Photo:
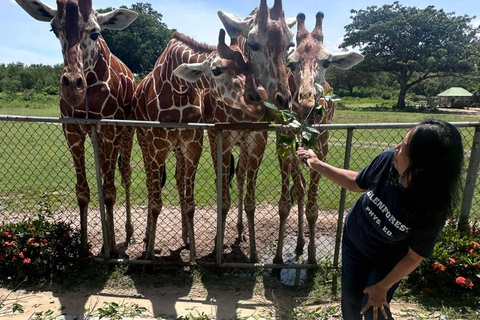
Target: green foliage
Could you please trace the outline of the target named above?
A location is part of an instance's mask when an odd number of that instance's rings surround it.
[[[105,318],[110,320],[113,319],[121,319],[124,317],[137,317],[142,315],[148,310],[144,307],[140,307],[135,303],[125,303],[119,304],[115,302],[109,302],[111,303],[104,302],[101,307],[97,309],[97,313],[100,320]]]
[[[309,116],[322,115],[323,111],[323,106],[321,105],[315,106],[300,124],[296,114],[287,110],[278,110],[274,105],[264,102],[268,109],[272,110],[270,122],[284,125],[289,127],[293,130],[291,134],[282,135],[278,135],[277,142],[277,154],[284,158],[291,154],[295,154],[298,144],[308,149],[317,149],[317,143],[319,132],[317,129],[308,126],[307,123]]]
[[[453,13],[447,13],[430,5],[423,9],[403,6],[396,1],[392,5],[372,6],[358,11],[352,10],[352,23],[345,27],[346,33],[341,47],[346,48],[350,46],[359,47],[366,58],[359,67],[370,72],[383,71],[391,73],[395,75],[400,86],[400,93],[397,108],[403,109],[405,105],[405,95],[407,90],[429,78],[450,75],[458,73],[470,72],[474,65],[468,58],[469,54],[466,47],[474,40],[477,29],[473,28],[471,24],[473,17],[465,16],[457,16]]]
[[[40,281],[52,278],[54,276],[59,275],[70,267],[75,264],[82,252],[79,233],[67,224],[62,222],[51,222],[52,218],[49,204],[48,195],[44,194],[40,205],[40,209],[36,217],[29,219],[24,219],[17,223],[0,224],[0,283],[9,280],[17,283],[27,277],[32,282]]]
[[[139,15],[135,21],[125,29],[120,31],[107,29],[102,31],[102,35],[106,41],[111,51],[125,63],[131,70],[134,74],[148,74],[153,68],[156,61],[165,48],[171,37],[174,30],[168,28],[166,24],[162,21],[163,16],[153,8],[151,4],[139,2],[131,5],[130,10],[136,11]],[[112,8],[97,10],[104,13],[113,9]],[[124,6],[121,8],[128,8]]]
[[[328,320],[332,318],[332,317],[336,315],[338,316],[339,310],[336,306],[323,307],[309,308],[304,305],[301,305],[293,310],[291,314],[289,315],[288,319],[305,320]]]
[[[29,66],[22,63],[11,63],[9,64],[0,64],[0,91],[9,94],[12,99],[15,99],[15,93],[24,92],[41,93],[45,92],[49,94],[58,94],[58,84],[63,66],[59,65],[51,66],[39,64],[40,65],[33,64]]]
[[[435,247],[433,255],[430,259],[425,259],[416,271],[407,278],[407,285],[411,288],[423,292],[428,295],[453,296],[479,295],[480,291],[480,230],[473,227],[467,232],[463,233],[456,230],[453,223],[445,227]]]

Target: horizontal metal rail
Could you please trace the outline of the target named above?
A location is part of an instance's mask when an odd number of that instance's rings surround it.
[[[0,121],[25,122],[53,123],[66,124],[76,124],[119,125],[139,127],[156,127],[174,129],[193,129],[216,130],[254,130],[277,131],[297,131],[299,128],[275,124],[271,124],[264,122],[257,122],[237,124],[225,123],[183,123],[144,121],[105,119],[58,118],[52,117],[35,117],[13,116],[0,115]],[[420,123],[415,122],[413,123],[374,123],[352,124],[315,124],[310,126],[314,128],[325,130],[371,129],[382,129],[405,128],[411,128]],[[449,122],[456,127],[480,127],[480,121],[478,122]]]

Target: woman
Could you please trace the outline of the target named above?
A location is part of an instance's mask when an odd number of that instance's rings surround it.
[[[427,119],[411,129],[397,146],[380,154],[365,168],[359,172],[336,168],[320,161],[312,150],[298,149],[297,154],[300,159],[307,159],[312,169],[320,173],[338,185],[354,192],[365,192],[350,210],[345,220],[342,244],[342,312],[345,320],[362,319],[362,313],[368,319],[393,319],[389,309],[389,304],[400,280],[409,274],[425,259],[432,255],[435,244],[448,216],[452,213],[459,198],[460,190],[460,177],[463,161],[463,148],[460,132],[452,125],[443,121]]]

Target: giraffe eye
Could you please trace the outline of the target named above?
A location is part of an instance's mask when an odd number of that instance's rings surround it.
[[[214,76],[218,76],[222,74],[223,72],[223,70],[219,67],[216,66],[211,69],[213,70],[211,70]]]
[[[100,34],[98,33],[92,33],[90,36],[90,38],[94,41],[96,41],[98,38]]]

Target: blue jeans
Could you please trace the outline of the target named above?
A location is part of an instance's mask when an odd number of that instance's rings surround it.
[[[376,262],[362,254],[344,235],[342,242],[342,296],[341,303],[343,318],[345,320],[361,320],[362,316],[360,312],[366,304],[368,300],[368,294],[363,293],[364,289],[380,281],[391,271],[398,261],[386,263],[382,262]],[[392,299],[394,292],[398,287],[399,281],[387,291],[387,300],[389,304]],[[373,308],[371,307],[364,313],[365,319],[373,319]],[[390,310],[385,308],[389,320],[393,320]],[[379,309],[378,320],[385,320],[383,315]]]

